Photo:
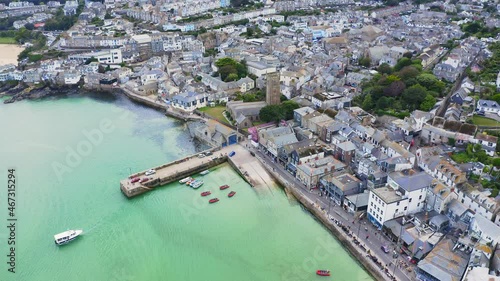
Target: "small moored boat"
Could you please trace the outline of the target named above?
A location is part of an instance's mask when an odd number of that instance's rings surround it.
[[[219,199],[217,198],[212,198],[214,199],[210,199],[209,202],[210,203],[215,203],[219,201]]]
[[[193,178],[192,178],[186,182],[186,186],[187,184],[188,186],[195,181],[197,180]]]
[[[63,245],[68,243],[72,241],[76,238],[83,233],[83,230],[67,230],[67,231],[54,235],[55,244],[59,245]]]
[[[205,170],[200,173],[201,175],[205,175],[209,173],[210,171],[209,170]]]
[[[179,181],[180,185],[181,184],[185,183],[193,179],[192,177],[187,177],[185,178],[184,178],[180,180]]]
[[[228,197],[233,197],[234,196],[236,192],[235,191],[231,191],[228,195]]]
[[[207,196],[211,194],[211,192],[209,191],[204,191],[206,192],[202,192],[201,195],[202,196]]]
[[[328,270],[317,270],[316,273],[317,275],[324,276],[330,276],[330,271]]]
[[[204,184],[204,182],[200,180],[196,180],[196,181],[190,184],[191,187],[195,189],[199,188],[200,186]]]
[[[220,190],[224,190],[230,187],[228,186],[230,185],[222,185],[221,187],[220,185]]]

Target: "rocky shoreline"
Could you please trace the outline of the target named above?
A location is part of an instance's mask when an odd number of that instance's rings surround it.
[[[90,91],[90,89],[83,88],[77,85],[72,85],[70,86],[66,85],[62,86],[58,85],[46,85],[39,87],[34,88],[34,87],[23,84],[16,85],[5,85],[0,87],[0,96],[7,96],[11,97],[3,101],[6,104],[24,100],[35,100],[50,97],[62,95],[70,95]],[[92,90],[93,93],[100,90]]]
[[[3,89],[3,95],[11,97],[3,101],[5,104],[12,103],[17,101],[21,101],[25,99],[34,100],[52,96],[76,93],[82,90],[75,86],[58,86],[56,87],[49,85],[37,88],[30,87],[25,85],[19,84],[19,85],[6,89],[8,90]],[[1,91],[4,86],[0,90]]]

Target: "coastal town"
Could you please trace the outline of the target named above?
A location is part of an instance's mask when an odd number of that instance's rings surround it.
[[[500,137],[500,3],[492,0],[403,1],[289,0],[277,1],[213,0],[131,0],[80,1],[36,1],[0,2],[0,41],[22,45],[17,64],[0,65],[0,90],[7,103],[75,92],[89,92],[123,94],[134,101],[161,110],[168,116],[186,121],[191,136],[217,150],[236,151],[238,166],[247,162],[241,153],[262,167],[294,196],[336,236],[377,280],[500,280],[500,149],[497,145]],[[241,172],[250,184],[252,176]]]

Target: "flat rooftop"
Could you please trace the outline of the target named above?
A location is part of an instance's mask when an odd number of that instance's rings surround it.
[[[387,187],[383,187],[375,189],[371,191],[387,204],[390,204],[399,201],[403,199],[401,195],[397,194],[395,190],[391,188]]]

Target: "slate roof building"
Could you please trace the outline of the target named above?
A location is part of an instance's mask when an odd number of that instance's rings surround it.
[[[469,255],[461,251],[454,250],[454,243],[449,239],[442,239],[436,246],[424,259],[419,262],[416,273],[419,280],[440,281],[460,281],[466,270],[469,260]]]

